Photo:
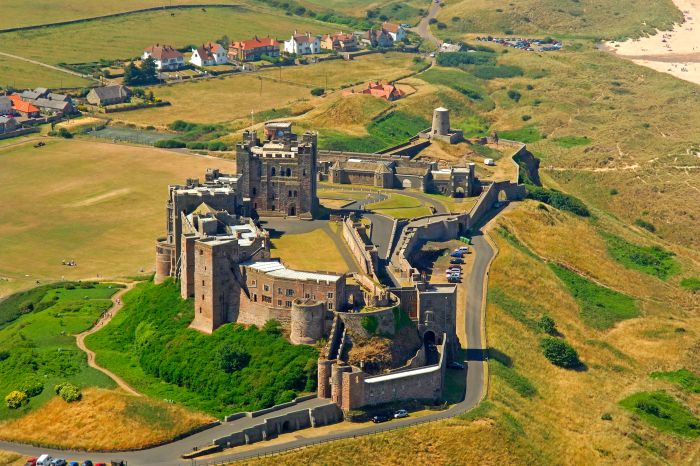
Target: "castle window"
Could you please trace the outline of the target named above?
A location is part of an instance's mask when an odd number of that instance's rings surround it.
[[[333,299],[333,293],[331,292],[330,291],[327,295],[328,299]]]
[[[268,303],[272,303],[272,298],[268,296],[264,296],[264,294],[261,299],[262,299],[262,302]]]
[[[281,307],[282,305],[282,301],[283,300],[279,299],[278,298],[277,305]]]
[[[201,297],[202,302],[205,298],[205,296],[203,293],[201,296]]]
[[[292,173],[290,168],[287,168],[286,172],[286,176],[289,177],[293,176],[291,175]]]
[[[310,298],[310,294],[308,293],[306,293],[305,296],[306,299],[309,299]]]
[[[252,280],[251,282],[251,286],[254,287],[256,286],[256,280]]]
[[[257,302],[257,294],[253,294],[253,301],[256,302]]]
[[[306,170],[304,169],[302,173],[304,177],[305,175],[306,177]]]
[[[332,310],[333,309],[333,305],[330,301],[328,304],[328,310]]]
[[[287,289],[286,291],[286,295],[289,296],[294,296],[294,290],[292,289]]]
[[[293,192],[293,197],[296,198],[297,196],[297,192],[295,189]]]
[[[289,190],[288,193],[288,197],[292,197],[292,190]]]
[[[199,251],[200,256],[201,255],[203,255],[203,251],[201,248]]]
[[[199,310],[200,315],[202,313],[202,309],[200,305]]]
[[[276,171],[275,167],[272,167],[271,170],[271,176],[275,176],[276,175]]]
[[[292,307],[292,302],[290,301],[285,301],[285,307],[290,308]]]
[[[264,287],[264,291],[270,291],[269,285],[265,284]]]
[[[205,282],[206,281],[202,280],[202,286],[205,286]]]
[[[256,190],[255,186],[254,188],[253,186],[252,193],[255,197],[257,191]]]

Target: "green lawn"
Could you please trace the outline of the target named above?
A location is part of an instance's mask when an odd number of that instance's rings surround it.
[[[193,302],[180,299],[178,286],[172,280],[160,285],[145,281],[124,296],[124,306],[108,325],[86,339],[87,345],[96,352],[98,363],[120,375],[135,389],[155,398],[172,400],[219,417],[243,410],[254,410],[291,400],[300,393],[316,390],[316,350],[310,346],[290,344],[285,338],[275,333],[235,324],[225,325],[211,335],[205,335],[188,327],[194,316]]]
[[[419,217],[432,214],[428,206],[424,203],[417,199],[409,196],[395,193],[386,193],[389,195],[388,199],[376,203],[368,204],[365,207],[379,213],[387,215],[394,218],[408,218]]]
[[[700,434],[700,420],[684,405],[663,390],[653,392],[642,392],[634,394],[620,401],[620,405],[660,431],[675,434],[684,437],[697,438]]]
[[[633,298],[629,296],[599,285],[570,270],[555,264],[549,266],[564,284],[579,304],[581,318],[585,324],[596,329],[605,330],[612,328],[617,322],[639,316],[639,311]]]
[[[21,416],[43,404],[55,395],[53,388],[58,382],[69,381],[80,386],[113,387],[114,383],[107,376],[87,366],[86,355],[76,347],[74,335],[90,328],[104,311],[111,306],[110,297],[118,290],[117,286],[108,284],[68,283],[54,288],[40,287],[34,291],[11,297],[2,303],[1,311],[5,317],[14,314],[16,318],[0,329],[0,395],[3,399],[11,391],[21,389],[23,384],[28,381],[41,382],[44,390],[21,409],[9,410],[3,401],[0,407],[0,420]],[[10,307],[17,309],[13,314]]]

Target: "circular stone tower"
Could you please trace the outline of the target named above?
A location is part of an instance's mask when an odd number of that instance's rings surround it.
[[[448,135],[450,131],[450,127],[449,110],[443,107],[439,107],[434,110],[432,125],[432,135]]]
[[[313,344],[324,336],[325,316],[326,312],[324,303],[309,300],[305,302],[296,299],[292,304],[291,315],[291,326],[290,339],[293,344]]]

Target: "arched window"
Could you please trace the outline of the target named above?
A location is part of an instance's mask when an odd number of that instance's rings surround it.
[[[307,170],[303,169],[303,176],[306,176],[306,171]]]
[[[276,171],[275,167],[272,167],[271,170],[271,176],[275,176],[276,175]]]
[[[293,191],[289,190],[288,195],[288,197],[292,197],[292,192]]]
[[[293,197],[296,198],[297,196],[297,192],[295,189],[293,192]]]
[[[291,177],[291,173],[292,173],[290,168],[287,168],[286,172],[286,176],[289,177]]]

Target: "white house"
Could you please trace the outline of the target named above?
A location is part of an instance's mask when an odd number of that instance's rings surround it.
[[[384,22],[382,25],[382,29],[390,35],[394,41],[402,41],[406,36],[406,32],[404,28],[400,25],[394,24],[395,23]]]
[[[305,34],[298,34],[296,30],[289,41],[284,41],[284,51],[291,54],[303,55],[308,54],[316,54],[320,53],[320,38],[317,36],[313,36],[308,32]]]
[[[184,55],[169,45],[163,45],[157,44],[150,47],[145,50],[142,56],[144,60],[150,57],[154,59],[157,70],[176,70],[182,68],[184,65]]]
[[[224,47],[217,43],[210,42],[199,47],[192,49],[192,55],[189,61],[193,64],[200,67],[218,65],[227,63],[227,51]]]

